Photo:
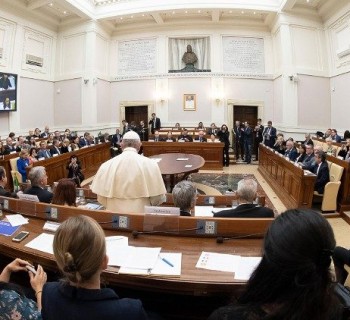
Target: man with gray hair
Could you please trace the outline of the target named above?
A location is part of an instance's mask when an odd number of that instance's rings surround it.
[[[53,195],[52,193],[45,189],[46,184],[47,186],[47,181],[48,177],[47,176],[45,167],[41,166],[34,166],[30,171],[28,177],[31,183],[30,187],[24,191],[25,194],[36,195],[38,198],[40,202],[51,203]]]
[[[243,179],[238,182],[237,194],[237,198],[239,205],[235,208],[223,210],[216,213],[214,213],[214,217],[222,217],[245,218],[269,218],[274,217],[273,210],[269,208],[263,207],[253,203],[257,196],[257,182],[252,179]]]
[[[172,192],[174,204],[175,206],[180,208],[180,215],[183,216],[191,216],[192,214],[190,210],[194,208],[196,200],[197,195],[197,191],[195,185],[191,182],[186,180],[182,180],[184,181],[181,181],[175,185]]]
[[[91,186],[92,191],[97,194],[98,201],[108,210],[119,213],[144,213],[144,206],[156,206],[165,201],[165,195],[166,191],[160,170],[158,164],[153,160],[138,154],[141,144],[139,135],[133,131],[129,131],[124,134],[121,144],[122,153],[102,164],[95,176]]]

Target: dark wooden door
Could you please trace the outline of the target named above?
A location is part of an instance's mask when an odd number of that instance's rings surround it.
[[[257,121],[258,107],[256,106],[241,106],[235,105],[233,109],[233,118],[234,122],[233,123],[238,120],[242,123],[246,121],[248,121],[248,122],[251,127],[255,126]]]
[[[143,120],[147,128],[149,119],[148,118],[148,106],[133,106],[125,108],[125,120],[130,124],[133,120],[137,126],[138,126],[141,120]]]

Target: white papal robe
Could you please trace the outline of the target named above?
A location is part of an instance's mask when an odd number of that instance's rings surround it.
[[[122,154],[109,160],[101,165],[93,180],[91,187],[92,191],[97,194],[98,201],[108,210],[118,213],[144,213],[144,205],[157,205],[161,203],[165,200],[165,195],[166,191],[160,170],[158,164],[153,160],[138,154],[135,148],[128,147],[123,150]]]

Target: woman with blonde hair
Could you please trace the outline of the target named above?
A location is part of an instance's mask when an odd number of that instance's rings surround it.
[[[55,258],[59,269],[64,277],[64,281],[48,283],[43,287],[42,310],[43,319],[57,320],[66,319],[72,319],[74,314],[74,320],[113,319],[117,319],[140,320],[147,319],[147,315],[143,309],[141,301],[127,298],[120,299],[113,290],[106,288],[101,288],[100,278],[102,271],[107,268],[108,258],[106,251],[105,235],[100,225],[90,217],[79,215],[70,218],[62,223],[56,232],[54,237],[53,248]]]

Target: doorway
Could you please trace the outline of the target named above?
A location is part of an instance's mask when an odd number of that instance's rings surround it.
[[[137,127],[142,119],[143,120],[147,128],[148,122],[148,106],[146,105],[142,105],[144,106],[128,106],[125,110],[125,120],[130,124],[134,121],[136,125]]]
[[[235,105],[233,109],[233,123],[235,123],[235,121],[239,121],[242,123],[246,121],[248,121],[249,124],[252,129],[256,124],[258,116],[258,106],[253,106]]]

